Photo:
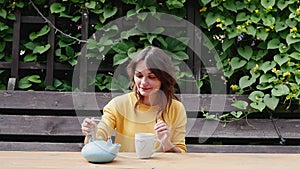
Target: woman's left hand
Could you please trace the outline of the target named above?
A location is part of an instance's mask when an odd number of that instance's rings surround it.
[[[168,126],[164,121],[160,120],[157,120],[159,121],[155,124],[154,129],[159,140],[163,141],[161,142],[169,141],[170,134],[170,130]]]

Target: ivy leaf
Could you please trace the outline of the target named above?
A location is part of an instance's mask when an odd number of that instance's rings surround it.
[[[284,30],[288,27],[285,23],[281,22],[279,22],[275,24],[275,31],[278,32]]]
[[[243,113],[241,111],[237,111],[236,113],[236,111],[233,111],[229,113],[236,118],[240,118]]]
[[[181,60],[188,60],[189,58],[189,57],[186,52],[180,51],[178,52],[176,52],[174,56],[176,59]]]
[[[7,11],[4,9],[0,9],[0,16],[5,19],[6,19],[7,15]]]
[[[288,34],[286,37],[286,41],[288,45],[294,44],[295,43],[300,42],[300,38],[298,37],[294,37],[293,34]]]
[[[53,3],[50,7],[51,14],[52,13],[60,13],[64,11],[65,11],[65,7],[60,3],[57,2]]]
[[[28,81],[35,83],[40,83],[43,81],[40,80],[40,76],[38,75],[32,75],[28,77]]]
[[[255,78],[251,78],[248,76],[243,76],[239,81],[239,85],[241,89],[243,89],[250,86],[255,82]]]
[[[37,61],[37,56],[32,54],[33,53],[30,53],[26,55],[23,60],[25,61],[23,62],[33,62]]]
[[[252,102],[257,102],[262,101],[263,97],[264,97],[264,93],[261,91],[254,91],[251,93],[250,94],[248,97]]]
[[[295,77],[295,81],[298,83],[296,84],[300,84],[300,74],[296,74]]]
[[[225,39],[223,43],[222,42],[222,47],[223,51],[225,51],[231,46],[232,46],[235,41],[234,39],[230,39],[229,41],[229,39]]]
[[[277,38],[273,38],[275,39],[270,40],[267,45],[267,49],[278,49],[280,44],[280,40]]]
[[[276,66],[276,62],[272,61],[267,61],[263,63],[260,67],[261,71],[262,69],[264,73],[265,73],[270,70]]]
[[[113,64],[114,66],[119,65],[126,62],[129,58],[126,54],[118,53],[120,54],[116,54],[113,59]]]
[[[284,22],[291,28],[295,27],[298,23],[294,18],[289,18]]]
[[[246,66],[247,61],[241,59],[237,57],[235,57],[231,59],[231,66],[233,70],[235,70],[244,66],[245,64]]]
[[[243,21],[247,21],[250,17],[248,15],[247,16],[245,12],[240,12],[242,13],[238,13],[236,17],[236,21],[239,22]]]
[[[29,37],[31,41],[35,40],[37,38],[47,34],[50,30],[50,27],[47,25],[45,25],[40,31],[36,32],[34,32],[30,33]]]
[[[40,46],[36,46],[33,51],[33,55],[34,54],[38,53],[41,54],[45,52],[50,49],[50,44],[46,44],[48,45]]]
[[[275,23],[275,19],[272,15],[268,15],[262,18],[263,22],[263,23],[265,26],[269,26]]]
[[[286,55],[276,54],[274,57],[274,61],[278,63],[280,66],[288,61],[289,59],[288,55]]]
[[[259,82],[261,84],[266,83],[270,83],[277,80],[277,77],[272,75],[273,74],[264,74],[260,77]]]
[[[115,15],[116,14],[118,9],[116,8],[118,7],[113,6],[115,7],[113,7],[106,5],[104,9],[104,11],[103,16],[105,20]]]
[[[281,10],[282,10],[287,7],[289,3],[287,2],[289,1],[283,0],[279,0],[277,4],[278,8]]]
[[[96,5],[96,2],[94,1],[89,1],[91,2],[86,2],[85,5],[86,8],[91,9],[95,9]]]
[[[272,95],[275,96],[281,96],[289,94],[289,89],[286,85],[282,84],[279,84],[275,86],[271,91]]]
[[[259,110],[261,113],[263,110],[266,106],[266,104],[262,102],[252,102],[254,103],[250,103],[250,106],[255,109]]]
[[[267,30],[264,29],[260,29],[261,30],[257,31],[257,34],[256,34],[258,38],[264,41],[267,39],[269,33],[265,31]]]
[[[21,78],[18,82],[18,87],[21,89],[26,89],[32,86],[32,85],[28,80],[28,76]]]
[[[294,52],[290,54],[290,57],[296,59],[296,60],[300,60],[300,53],[298,52]]]
[[[235,101],[235,102],[231,104],[232,106],[242,110],[246,110],[248,105],[248,103],[247,102],[242,100],[237,100],[239,101]]]
[[[226,9],[234,12],[237,12],[236,5],[235,6],[235,1],[226,1],[223,5]]]
[[[268,108],[274,111],[276,108],[279,102],[279,98],[275,97],[276,96],[271,96],[268,94],[267,93],[264,97],[264,102]]]
[[[261,4],[264,8],[268,9],[268,7],[272,6],[272,8],[275,4],[275,0],[262,0],[261,3]]]
[[[247,32],[246,33],[253,36],[254,38],[256,34],[256,28],[254,26],[250,25],[247,27]]]
[[[209,12],[206,17],[205,21],[208,27],[214,24],[219,16],[219,15],[214,12]]]
[[[201,0],[201,1],[203,4],[203,6],[207,6],[205,5],[209,3],[213,0]]]
[[[251,47],[250,46],[246,46],[244,47],[239,47],[238,49],[238,53],[244,58],[249,61],[252,55],[253,55],[253,51]]]

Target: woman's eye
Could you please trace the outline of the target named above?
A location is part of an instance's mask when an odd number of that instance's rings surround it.
[[[150,79],[155,79],[157,77],[155,76],[149,76]]]

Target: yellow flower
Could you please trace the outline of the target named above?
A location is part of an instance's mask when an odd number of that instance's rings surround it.
[[[242,29],[242,28],[239,24],[237,27],[238,30]]]
[[[271,27],[269,28],[273,30],[275,27],[272,23],[269,27]]]
[[[270,6],[266,9],[272,10],[273,8],[274,7]]]
[[[268,32],[271,30],[268,28],[266,28],[265,31]]]
[[[292,27],[294,28],[290,29],[290,33],[297,32],[297,28],[296,27]]]
[[[257,63],[256,65],[253,69],[254,73],[255,72],[257,71],[259,67]]]
[[[222,21],[219,17],[218,19],[217,17],[216,22],[222,22]]]
[[[289,76],[288,77],[291,75],[290,72],[285,72],[284,74],[283,72],[283,77]]]
[[[274,73],[276,73],[277,69],[276,68],[272,68],[271,72],[272,71]]]
[[[259,13],[259,10],[257,9],[256,8],[255,13]]]
[[[230,88],[234,91],[236,91],[238,88],[238,86],[236,85],[231,85]]]
[[[207,9],[207,7],[204,7],[200,9],[199,12],[205,12]]]
[[[291,93],[286,96],[286,100],[290,100],[292,96]]]
[[[255,101],[259,101],[259,97],[257,95],[255,99],[257,100]]]

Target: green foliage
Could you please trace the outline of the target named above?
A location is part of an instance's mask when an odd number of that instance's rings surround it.
[[[200,0],[200,16],[204,22],[200,22],[200,27],[214,46],[205,45],[210,49],[215,49],[219,57],[217,61],[218,68],[222,70],[231,88],[232,92],[239,94],[247,94],[250,101],[250,105],[243,101],[237,101],[232,105],[242,110],[242,114],[237,112],[225,114],[221,117],[213,116],[213,118],[217,118],[227,122],[229,118],[238,119],[243,118],[253,112],[274,111],[278,110],[279,105],[284,105],[289,110],[290,104],[300,104],[299,76],[300,72],[300,36],[299,32],[300,26],[300,14],[299,1],[295,0],[281,0],[277,1],[273,0],[238,0],[240,1],[230,0],[223,1],[215,0]]]

